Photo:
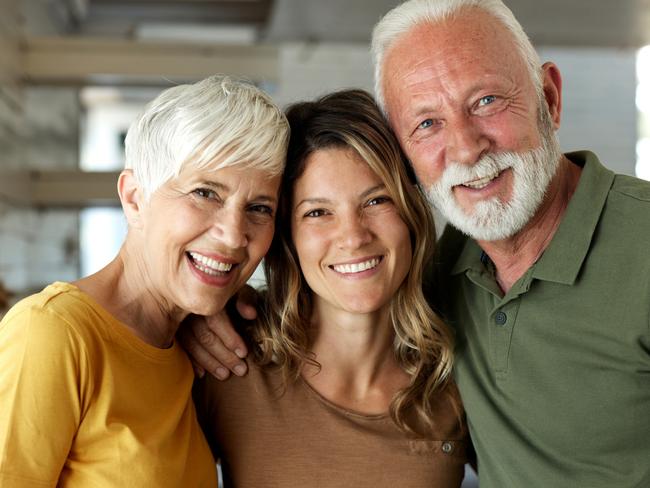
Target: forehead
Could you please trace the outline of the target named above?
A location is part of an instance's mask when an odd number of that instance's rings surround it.
[[[446,20],[434,24],[424,23],[416,26],[395,42],[388,51],[385,58],[383,83],[387,101],[390,106],[390,98],[411,94],[406,88],[429,82],[436,82],[440,84],[439,89],[457,91],[469,84],[479,84],[488,81],[495,81],[500,78],[516,79],[522,82],[528,77],[527,67],[515,41],[514,35],[496,18],[480,9],[472,8],[460,12]]]
[[[310,154],[306,160],[304,172],[296,182],[294,189],[297,193],[304,193],[335,190],[366,185],[370,182],[380,182],[380,178],[353,148],[328,148],[317,150]]]
[[[201,167],[185,164],[176,178],[172,178],[168,183],[174,186],[179,185],[190,185],[201,183],[207,183],[217,185],[230,192],[236,192],[240,190],[248,192],[267,193],[271,194],[276,192],[280,184],[281,176],[267,170],[246,165],[231,165],[220,167],[216,165]]]

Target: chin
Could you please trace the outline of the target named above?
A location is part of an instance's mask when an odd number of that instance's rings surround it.
[[[196,315],[207,316],[215,315],[225,308],[225,306],[230,296],[224,297],[205,296],[203,297],[196,297],[187,303],[185,310],[189,313]]]
[[[373,313],[378,311],[383,308],[387,306],[387,303],[377,300],[364,300],[360,301],[357,301],[353,303],[348,303],[345,307],[346,310],[352,313],[364,314]]]

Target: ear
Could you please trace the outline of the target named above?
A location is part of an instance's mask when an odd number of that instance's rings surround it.
[[[138,184],[132,170],[128,169],[121,172],[118,179],[117,188],[122,207],[126,217],[129,227],[137,228],[141,228],[141,217],[144,206],[144,195],[142,190]]]
[[[543,90],[545,98],[548,104],[550,114],[556,130],[560,127],[562,104],[562,81],[560,72],[557,66],[554,63],[548,62],[542,66],[543,74]]]

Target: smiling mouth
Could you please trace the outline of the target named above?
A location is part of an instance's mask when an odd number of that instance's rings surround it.
[[[463,186],[469,188],[479,190],[484,188],[490,184],[494,180],[499,177],[503,173],[500,170],[499,172],[467,182],[463,183],[458,186]]]
[[[372,269],[378,266],[378,264],[382,261],[383,257],[376,257],[366,261],[350,264],[344,264],[330,265],[330,268],[339,273],[344,274],[353,274],[358,273]]]
[[[204,273],[211,276],[226,276],[236,265],[232,263],[227,263],[216,260],[195,252],[187,252],[187,254],[191,263],[195,268]]]

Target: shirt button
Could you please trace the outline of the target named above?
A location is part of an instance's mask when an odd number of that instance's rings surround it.
[[[495,315],[495,321],[497,325],[505,325],[507,321],[507,316],[504,312],[500,311],[498,311]]]
[[[450,442],[447,441],[442,443],[441,448],[442,452],[446,454],[450,454],[453,450],[453,444]]]

